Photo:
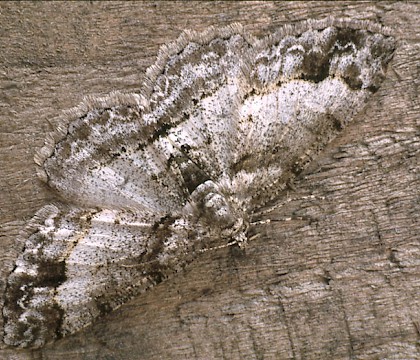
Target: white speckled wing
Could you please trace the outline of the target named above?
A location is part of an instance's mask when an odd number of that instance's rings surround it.
[[[287,26],[260,40],[256,40],[237,25],[219,29],[212,28],[204,33],[184,32],[176,42],[162,48],[155,64],[148,69],[146,82],[140,94],[113,93],[103,98],[88,98],[78,107],[70,111],[35,158],[42,178],[62,196],[64,205],[48,205],[39,211],[22,234],[25,244],[8,279],[3,313],[5,320],[5,342],[12,346],[37,347],[83,328],[99,316],[119,306],[132,296],[147,289],[180,270],[201,252],[212,248],[236,244],[242,247],[250,236],[253,213],[280,193],[293,178],[351,121],[381,84],[395,48],[394,40],[385,29],[369,23],[328,19],[323,21],[308,21],[296,26]]]
[[[259,41],[249,53],[243,74],[238,120],[241,135],[239,139],[233,182],[243,183],[245,174],[252,178],[243,189],[236,188],[235,195],[244,198],[249,209],[254,209],[268,201],[286,186],[287,182],[302,170],[325,146],[333,138],[345,127],[364,106],[369,97],[377,90],[385,75],[386,67],[392,56],[395,44],[391,37],[373,32],[374,29],[360,29],[347,22],[332,24],[325,28],[325,24],[309,21],[309,29],[303,33],[297,34],[287,27]]]
[[[184,219],[166,218],[157,223],[153,223],[148,219],[130,212],[115,210],[80,209],[72,207],[59,208],[48,204],[38,212],[27,229],[28,238],[23,252],[17,260],[15,269],[9,277],[6,298],[8,305],[4,310],[4,315],[8,320],[5,329],[7,343],[18,343],[22,347],[30,346],[37,347],[43,345],[47,339],[55,339],[77,331],[88,325],[96,318],[119,306],[135,294],[143,291],[159,282],[174,271],[180,271],[184,264],[175,260],[179,258],[189,259],[194,257],[194,253],[198,252],[200,244],[195,247],[186,240],[194,231]],[[24,336],[20,337],[23,330]]]
[[[217,31],[211,30],[200,37],[193,33],[184,33],[173,46],[162,49],[158,62],[148,70],[148,85],[142,95],[114,93],[102,99],[87,98],[84,103],[72,111],[73,120],[64,130],[56,143],[39,156],[38,162],[43,165],[45,179],[65,197],[70,197],[78,203],[89,206],[103,206],[119,208],[130,208],[162,214],[178,210],[184,205],[189,194],[188,185],[177,167],[168,165],[175,158],[186,155],[213,178],[217,178],[229,168],[237,144],[238,134],[232,114],[236,110],[237,78],[243,53],[251,47],[250,43],[241,35],[242,29],[237,26]]]

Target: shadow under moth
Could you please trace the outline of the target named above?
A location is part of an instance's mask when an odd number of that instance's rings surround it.
[[[202,33],[186,31],[174,42],[161,48],[156,63],[147,70],[145,83],[139,93],[114,92],[104,97],[87,97],[80,105],[66,113],[54,133],[48,136],[43,147],[35,156],[41,178],[64,199],[63,203],[42,207],[22,232],[22,250],[8,279],[3,312],[5,343],[17,347],[41,347],[51,341],[76,332],[92,323],[96,318],[116,308],[135,295],[145,291],[177,272],[207,249],[230,244],[243,247],[249,238],[253,214],[281,193],[289,182],[349,123],[381,85],[395,49],[395,41],[386,28],[364,21],[329,19],[283,27],[261,39],[256,39],[237,24],[222,28],[213,27]]]

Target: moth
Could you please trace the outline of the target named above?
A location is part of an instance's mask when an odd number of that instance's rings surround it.
[[[237,24],[221,28],[213,27],[201,33],[186,30],[174,43],[161,47],[156,63],[147,70],[145,83],[139,93],[114,92],[104,97],[87,97],[80,105],[66,113],[54,133],[48,136],[44,146],[35,156],[41,178],[65,200],[60,204],[48,205],[39,210],[23,232],[24,246],[8,279],[3,314],[5,321],[5,343],[13,346],[36,348],[86,327],[99,317],[178,272],[207,249],[229,244],[244,247],[250,237],[253,214],[283,191],[288,183],[350,122],[381,85],[396,45],[388,29],[372,23],[329,19],[282,27],[262,39],[256,39]]]

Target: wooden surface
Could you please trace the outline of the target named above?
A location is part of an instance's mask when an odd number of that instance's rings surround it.
[[[420,228],[419,169],[420,159],[419,118],[420,4],[407,2],[228,2],[47,2],[37,3],[1,2],[0,10],[0,293],[4,291],[5,280],[17,255],[15,238],[20,228],[40,207],[58,198],[36,178],[33,151],[42,146],[45,134],[51,130],[60,111],[75,105],[87,94],[106,94],[112,90],[135,91],[140,88],[144,71],[154,60],[160,45],[172,41],[186,28],[201,30],[209,26],[240,22],[254,35],[261,36],[281,25],[309,18],[323,18],[329,15],[372,20],[395,29],[398,39],[398,48],[386,81],[358,117],[294,185],[296,189],[279,197],[278,202],[295,199],[266,215],[270,223],[258,226],[259,236],[242,252],[225,249],[205,253],[183,273],[165,282],[105,317],[83,332],[50,345],[39,351],[28,351],[0,347],[0,359],[420,359]],[[308,215],[312,220],[282,221],[286,216]]]

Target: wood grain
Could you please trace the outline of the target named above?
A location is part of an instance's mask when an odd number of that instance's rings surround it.
[[[0,352],[1,359],[373,359],[420,359],[420,286],[419,115],[420,5],[414,2],[209,2],[0,2],[0,269],[0,292],[4,291],[5,280],[17,254],[15,239],[20,227],[43,205],[60,199],[36,178],[33,151],[42,146],[45,134],[54,127],[54,118],[89,94],[106,94],[112,90],[135,91],[140,88],[144,71],[154,60],[160,45],[174,40],[184,28],[202,30],[211,25],[221,26],[240,21],[253,35],[261,36],[283,24],[310,18],[322,18],[329,15],[372,20],[395,29],[399,43],[388,77],[364,111],[294,185],[294,189],[278,198],[279,205],[293,199],[264,216],[270,223],[258,225],[259,236],[242,252],[226,249],[205,253],[183,273],[163,283],[148,293],[136,298],[83,332],[33,352],[3,348]],[[283,220],[301,216],[307,220]]]

